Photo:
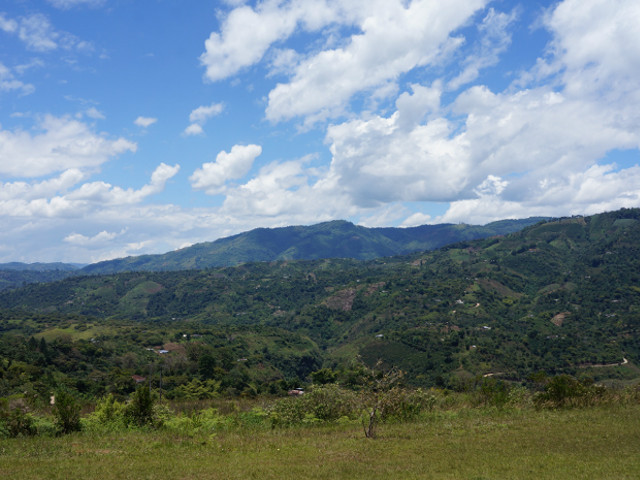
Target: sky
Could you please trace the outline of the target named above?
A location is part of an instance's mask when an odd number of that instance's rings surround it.
[[[109,0],[4,0],[0,5],[0,261],[88,263],[132,255],[162,253],[256,228],[305,225],[342,218],[367,227],[455,223],[484,224],[498,219],[591,214],[640,205],[640,7],[638,0],[263,0],[259,1]]]

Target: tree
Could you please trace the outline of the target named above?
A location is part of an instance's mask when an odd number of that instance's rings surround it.
[[[330,368],[323,368],[311,373],[312,380],[314,384],[323,385],[336,382],[338,376],[336,372],[335,372]]]
[[[81,429],[80,418],[80,414],[81,406],[71,394],[63,390],[59,390],[54,396],[53,414],[55,419],[55,423],[60,433],[67,434]]]
[[[127,419],[132,423],[139,426],[149,425],[153,425],[154,421],[153,409],[154,401],[149,387],[145,385],[137,389],[132,396],[130,403],[127,406],[125,412]]]
[[[377,434],[377,427],[380,420],[385,417],[388,412],[396,404],[395,400],[398,393],[397,384],[403,375],[402,371],[394,367],[386,372],[382,370],[382,361],[379,359],[375,366],[369,370],[370,375],[368,383],[368,387],[364,392],[363,402],[366,414],[363,420],[363,427],[366,438],[375,438]]]

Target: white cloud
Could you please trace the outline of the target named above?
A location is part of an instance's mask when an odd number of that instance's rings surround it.
[[[120,235],[120,234],[103,230],[92,237],[89,237],[75,232],[66,236],[64,239],[65,242],[76,245],[87,247],[87,246],[96,247],[102,247],[109,244],[114,239]]]
[[[420,93],[399,97],[397,112],[387,117],[378,116],[350,121],[329,127],[327,135],[332,154],[331,173],[356,204],[365,207],[396,201],[454,201],[465,198],[470,199],[491,193],[512,201],[542,202],[544,192],[556,181],[563,183],[572,174],[588,168],[614,148],[634,148],[640,143],[640,134],[629,125],[625,127],[618,123],[618,111],[597,103],[570,100],[546,88],[497,95],[482,87],[473,87],[458,97],[455,107],[457,112],[466,116],[462,127],[443,117],[431,116],[424,123],[416,122],[422,110],[416,107],[421,103],[410,101]],[[403,103],[417,108],[409,117],[414,121],[401,122]]]
[[[494,65],[498,63],[500,54],[506,51],[511,42],[511,35],[508,29],[516,19],[517,15],[515,10],[508,14],[496,11],[491,7],[482,22],[478,27],[479,33],[482,37],[479,45],[463,63],[464,69],[452,80],[447,85],[448,89],[455,90],[462,86],[475,80],[480,75],[480,70]]]
[[[413,93],[403,92],[396,101],[397,111],[389,116],[365,114],[361,118],[330,126],[326,137],[333,156],[329,174],[357,206],[368,208],[400,201],[428,201],[453,202],[451,209],[442,219],[473,221],[472,213],[495,220],[508,214],[568,210],[589,211],[606,203],[593,192],[607,192],[610,207],[630,205],[638,198],[639,187],[631,181],[621,185],[622,177],[637,178],[631,168],[614,174],[596,165],[612,149],[632,149],[640,147],[640,98],[637,87],[640,69],[640,40],[631,18],[640,18],[640,6],[635,2],[617,2],[614,10],[594,0],[585,4],[567,0],[551,13],[546,22],[553,34],[554,55],[544,60],[553,67],[546,70],[560,76],[562,82],[520,90],[512,88],[502,93],[495,93],[485,86],[476,86],[463,91],[451,105],[440,106],[440,84],[427,87],[413,86]],[[509,43],[505,29],[513,19],[490,11],[484,21],[495,26],[495,39],[482,48],[488,53],[478,65],[490,66]],[[463,74],[471,64],[461,66]],[[595,51],[587,46],[598,43]]]
[[[201,106],[195,109],[190,113],[189,120],[192,123],[202,124],[210,118],[219,114],[223,111],[224,107],[223,103],[213,103],[208,106]]]
[[[85,111],[85,113],[88,117],[96,120],[105,119],[105,118],[104,114],[94,107],[91,107]]]
[[[399,75],[428,64],[462,43],[459,39],[450,37],[451,32],[464,24],[472,15],[486,4],[488,0],[452,0],[448,2],[385,0],[318,1],[292,0],[283,2],[267,1],[259,3],[255,9],[245,5],[232,10],[223,20],[220,32],[213,32],[206,42],[201,61],[206,68],[206,79],[213,81],[224,79],[261,61],[273,44],[288,38],[298,30],[316,32],[329,25],[356,27],[360,31],[331,49],[331,33],[327,39],[327,49],[310,54],[289,49],[274,49],[272,66],[275,73],[289,73],[292,80],[277,85],[269,94],[266,115],[269,120],[278,121],[304,116],[307,124],[342,113],[350,99],[358,92],[396,92],[394,84]]]
[[[190,178],[193,188],[200,190],[205,190],[207,194],[215,195],[221,193],[225,190],[227,181],[241,178],[248,173],[252,166],[254,161],[262,152],[262,148],[257,145],[234,145],[229,153],[223,151],[218,154],[215,162],[204,163],[201,168],[196,170]]]
[[[180,165],[171,166],[161,163],[154,171],[151,177],[151,182],[137,190],[131,189],[126,189],[103,182],[95,182],[83,184],[80,188],[72,192],[65,196],[65,200],[70,200],[76,202],[94,203],[104,205],[128,205],[138,203],[150,195],[156,194],[164,190],[166,182],[178,173]]]
[[[197,124],[193,123],[195,124],[191,124],[187,127],[185,129],[183,133],[188,136],[199,135],[203,135],[204,131],[201,125]]]
[[[12,33],[16,32],[18,27],[18,23],[15,20],[6,18],[5,14],[4,13],[0,13],[0,30],[1,30],[7,33]]]
[[[340,190],[339,186],[321,170],[308,165],[314,158],[309,156],[284,162],[272,162],[262,167],[256,175],[245,183],[234,188],[227,189],[224,203],[220,213],[231,218],[238,218],[254,224],[274,224],[285,225],[314,223],[337,218],[348,218],[360,212]]]
[[[203,126],[209,118],[220,114],[224,109],[224,103],[212,103],[211,105],[205,106],[201,106],[193,110],[190,114],[189,119],[191,123],[188,127],[186,127],[183,133],[187,136],[201,135],[204,133]]]
[[[134,124],[141,127],[146,128],[157,122],[157,118],[139,116],[135,119]]]
[[[402,201],[445,201],[454,199],[466,185],[469,165],[467,143],[452,135],[454,129],[452,124],[443,117],[429,117],[426,123],[421,123],[422,118],[437,109],[439,98],[438,89],[414,86],[414,94],[402,94],[397,101],[398,110],[388,117],[377,116],[366,119],[358,119],[328,127],[327,138],[333,156],[330,172],[355,204],[365,208],[389,202]]]
[[[431,223],[433,219],[430,215],[419,212],[416,212],[408,217],[402,222],[401,227],[412,227],[419,226]]]
[[[41,198],[50,197],[62,192],[66,192],[71,188],[86,178],[86,175],[78,169],[69,169],[60,174],[59,176],[51,179],[30,183],[22,181],[4,183],[0,182],[0,201],[18,200],[25,201]]]
[[[225,19],[220,33],[212,32],[205,44],[205,51],[199,59],[206,68],[206,76],[208,80],[213,81],[219,80],[235,74],[240,70],[255,63],[261,59],[271,44],[280,39],[288,37],[294,30],[298,19],[290,15],[285,15],[277,8],[273,8],[273,2],[265,2],[260,5],[261,11],[257,12],[248,6],[240,6],[231,11]]]
[[[263,167],[257,176],[228,194],[223,209],[232,213],[250,212],[254,215],[267,216],[274,216],[293,213],[292,210],[303,208],[300,201],[303,196],[297,194],[296,190],[307,185],[307,179],[302,162],[293,161],[279,163],[275,162]]]
[[[24,96],[32,93],[35,91],[35,87],[31,84],[25,83],[15,78],[13,72],[0,61],[0,92],[5,92],[17,90],[21,92]]]
[[[129,151],[134,153],[137,148],[136,144],[123,138],[112,140],[93,132],[87,124],[68,117],[56,117],[47,114],[37,125],[39,133],[32,134],[23,130],[0,130],[0,174],[15,177],[38,177],[73,168],[94,168],[104,163],[110,158]]]
[[[91,51],[93,48],[89,42],[83,41],[74,35],[68,32],[56,30],[51,23],[48,17],[40,13],[36,13],[24,16],[16,20],[8,18],[0,13],[0,29],[9,34],[17,34],[19,39],[23,42],[28,50],[39,52],[46,52],[55,50],[59,48],[64,50]]]
[[[73,190],[70,189],[86,177],[79,170],[73,169],[67,171],[57,178],[35,183],[17,182],[0,185],[0,216],[12,217],[84,218],[111,209],[114,213],[119,211],[122,220],[122,206],[131,206],[142,202],[145,198],[163,191],[167,181],[179,172],[179,165],[171,166],[161,163],[153,172],[150,182],[139,189],[125,189],[100,181],[85,183]]]
[[[483,6],[485,2],[480,0],[465,1],[433,2],[416,0],[406,7],[400,2],[372,2],[367,11],[369,15],[361,24],[362,33],[353,35],[346,46],[330,50],[324,50],[302,62],[290,82],[278,84],[269,94],[269,101],[266,111],[267,118],[273,121],[285,120],[299,116],[307,117],[307,123],[326,118],[342,112],[343,108],[357,92],[371,90],[394,81],[400,75],[434,61],[453,44],[460,44],[459,40],[450,38],[450,34],[468,20],[473,13]]]

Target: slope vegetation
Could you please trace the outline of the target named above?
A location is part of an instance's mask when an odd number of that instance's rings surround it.
[[[188,351],[191,334],[210,335],[213,351],[224,348],[241,361],[248,380],[268,371],[270,379],[287,378],[299,381],[321,366],[344,369],[358,356],[372,366],[379,358],[386,365],[399,367],[407,373],[405,380],[416,385],[459,386],[485,374],[519,382],[540,371],[621,381],[636,378],[640,353],[640,209],[629,209],[588,217],[567,218],[538,224],[504,237],[457,243],[436,251],[365,261],[343,259],[257,263],[192,271],[132,273],[79,277],[44,285],[33,285],[0,294],[0,305],[15,322],[3,328],[16,330],[16,317],[56,315],[65,318],[68,325],[81,325],[79,318],[94,318],[93,324],[135,322],[150,333],[128,337],[131,351],[151,343],[176,342]],[[43,319],[30,332],[46,336]],[[195,372],[199,361],[197,354],[184,362],[195,362]],[[235,368],[229,363],[223,371]]]

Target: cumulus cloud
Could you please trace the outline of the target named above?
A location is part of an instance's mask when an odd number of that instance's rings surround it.
[[[85,115],[90,118],[97,120],[105,119],[105,118],[104,114],[94,107],[91,107],[85,111]]]
[[[195,135],[200,135],[204,133],[203,126],[209,118],[220,114],[224,109],[224,103],[213,103],[207,106],[201,106],[195,109],[190,113],[189,120],[192,123],[184,129],[184,134],[188,136]]]
[[[126,189],[101,181],[85,183],[74,189],[77,184],[87,177],[77,169],[70,169],[56,178],[35,183],[19,182],[0,184],[0,215],[9,217],[81,218],[104,209],[112,209],[120,211],[117,207],[136,205],[146,198],[164,190],[167,181],[179,172],[179,165],[171,166],[161,163],[153,172],[150,182],[139,189]]]
[[[65,196],[65,199],[76,202],[91,203],[105,205],[128,205],[138,203],[148,196],[161,192],[165,187],[166,182],[178,173],[180,165],[171,166],[161,163],[153,172],[150,183],[136,190],[130,188],[126,189],[103,182],[93,182],[84,184],[79,188]]]
[[[197,124],[191,124],[187,127],[186,127],[183,133],[188,136],[201,135],[205,132],[204,131],[201,125]]]
[[[47,16],[41,13],[35,13],[15,19],[11,19],[0,13],[0,29],[6,33],[17,35],[20,40],[24,43],[27,49],[36,52],[47,52],[61,49],[69,51],[72,50],[83,52],[89,52],[93,50],[93,45],[89,42],[81,40],[71,33],[55,29]]]
[[[374,90],[393,81],[402,74],[429,64],[460,41],[451,37],[451,33],[467,21],[474,12],[483,7],[486,2],[482,0],[438,2],[416,0],[405,6],[404,2],[372,2],[367,11],[370,15],[359,25],[363,32],[353,35],[345,47],[325,50],[299,63],[290,82],[278,84],[269,94],[266,115],[271,121],[280,121],[300,116],[307,117],[307,122],[326,118],[342,112],[345,105],[357,92]]]
[[[62,192],[66,192],[71,188],[83,180],[88,176],[78,169],[73,168],[63,172],[57,177],[41,181],[31,183],[22,181],[10,182],[4,183],[0,182],[0,201],[8,201],[18,199],[22,201],[27,201],[39,198],[51,197]]]
[[[1,62],[0,63],[0,92],[16,91],[16,90],[21,92],[21,94],[26,95],[33,93],[35,87],[31,84],[25,83],[17,79],[12,71]]]
[[[205,106],[201,106],[193,110],[190,114],[189,119],[191,123],[196,123],[201,124],[205,122],[210,118],[219,114],[223,111],[224,107],[223,103],[212,103],[211,105]]]
[[[326,48],[309,54],[288,49],[274,49],[272,67],[275,73],[287,73],[291,77],[289,81],[280,83],[269,93],[266,117],[275,122],[303,116],[307,124],[342,113],[351,98],[359,92],[374,92],[378,95],[395,91],[395,82],[399,76],[418,67],[423,67],[462,43],[460,39],[451,37],[451,33],[464,24],[475,12],[484,7],[488,0],[452,0],[448,2],[385,0],[316,1],[304,0],[291,0],[284,2],[263,1],[254,8],[244,5],[233,9],[223,20],[220,32],[213,32],[205,43],[205,50],[200,59],[206,70],[206,78],[211,81],[221,80],[261,61],[276,42],[286,39],[299,30],[315,32],[330,25],[354,27],[357,32],[334,48],[329,47],[332,42],[328,39]],[[500,22],[492,18],[487,20],[488,26]]]
[[[291,34],[297,23],[297,18],[290,15],[283,15],[273,2],[263,2],[257,11],[248,6],[243,5],[233,9],[225,19],[220,33],[213,31],[205,43],[205,51],[199,59],[206,68],[206,78],[211,81],[219,80],[235,74],[240,70],[259,61],[272,43]]]
[[[310,165],[314,156],[306,156],[299,159],[282,162],[272,162],[262,167],[256,175],[245,183],[226,190],[226,197],[220,213],[230,218],[240,218],[255,224],[267,224],[275,222],[280,225],[307,224],[338,218],[348,218],[359,212],[347,196],[340,192],[340,188],[326,172]]]
[[[224,210],[232,212],[252,212],[257,215],[274,216],[285,213],[290,214],[292,209],[303,208],[299,201],[300,197],[297,193],[297,189],[307,185],[307,179],[302,162],[296,161],[289,161],[280,163],[274,162],[262,168],[257,176],[228,194],[224,206]]]
[[[616,207],[632,205],[640,191],[633,168],[614,172],[599,164],[609,151],[616,149],[637,149],[640,145],[640,98],[637,87],[640,61],[636,30],[629,18],[640,18],[640,5],[631,1],[618,1],[615,10],[595,0],[584,3],[567,0],[550,13],[545,23],[552,33],[553,55],[544,59],[551,82],[537,74],[537,84],[525,89],[511,88],[498,94],[480,84],[460,93],[452,104],[440,107],[439,85],[428,87],[413,86],[413,91],[401,93],[396,102],[396,111],[388,116],[370,114],[329,127],[326,136],[332,155],[330,174],[355,203],[363,208],[381,207],[390,202],[417,201],[453,202],[450,210],[442,219],[446,221],[471,220],[475,214],[493,220],[509,215],[532,215],[563,211],[594,211],[594,205]],[[509,42],[506,30],[514,14],[505,17],[490,10],[481,27],[495,29],[494,39],[479,48],[492,53],[476,65],[490,65]],[[464,73],[473,65],[467,61],[454,81],[457,87],[477,76]],[[622,185],[623,178],[633,179]]]
[[[64,238],[64,241],[71,244],[82,246],[102,247],[103,246],[110,243],[110,241],[116,238],[120,234],[113,232],[108,232],[104,230],[91,237],[86,236],[75,232],[68,235]]]
[[[552,45],[555,56],[553,62],[557,70],[561,68],[567,94],[579,96],[590,95],[620,96],[635,92],[633,99],[638,101],[637,75],[640,70],[640,48],[636,26],[640,18],[640,4],[632,0],[616,0],[612,3],[595,0],[578,1],[574,0],[564,0],[547,18],[546,25],[554,34]]]
[[[234,145],[230,152],[223,151],[218,154],[215,162],[204,163],[201,168],[196,170],[190,178],[193,188],[200,190],[205,190],[206,193],[213,195],[224,192],[227,180],[239,179],[246,175],[252,167],[254,161],[262,152],[262,147],[258,145]]]
[[[57,117],[47,114],[40,121],[37,127],[38,134],[22,130],[0,130],[0,174],[12,177],[38,177],[73,168],[91,168],[99,166],[111,158],[126,152],[136,152],[137,144],[123,138],[109,139],[103,135],[93,132],[87,124],[69,117]]]
[[[157,118],[140,116],[135,119],[134,124],[143,128],[146,128],[157,122]]]
[[[379,116],[351,121],[329,127],[327,135],[332,154],[331,172],[356,204],[364,207],[396,201],[454,201],[493,194],[509,200],[523,202],[544,201],[544,192],[555,182],[564,183],[570,174],[587,169],[613,148],[635,148],[640,140],[639,134],[631,128],[623,128],[617,121],[617,109],[604,109],[602,104],[571,100],[547,88],[510,93],[494,94],[484,87],[473,87],[458,97],[455,107],[457,112],[465,115],[465,122],[461,126],[444,117],[437,116],[429,118],[424,122],[401,124],[402,108],[388,117]],[[407,101],[419,93],[402,97],[412,106],[420,104]],[[412,116],[418,119],[420,110]]]
[[[13,33],[17,31],[18,27],[18,22],[13,19],[7,18],[4,13],[0,13],[0,30],[1,30],[7,33]]]

